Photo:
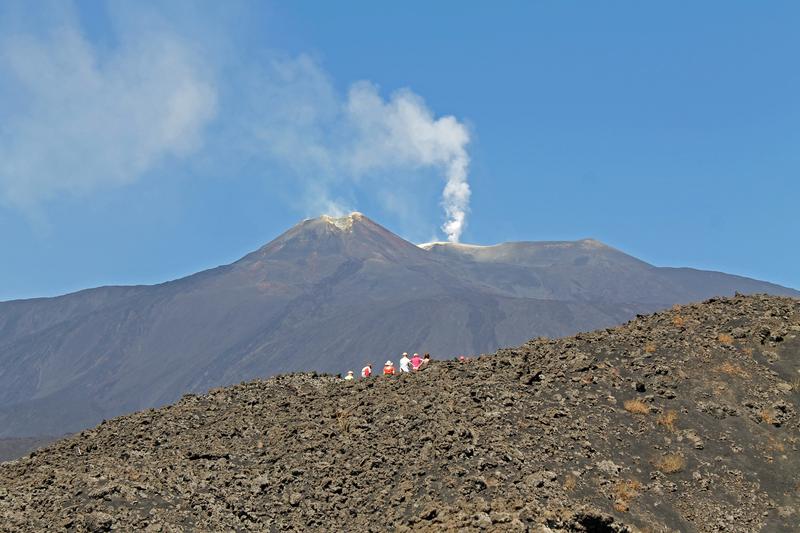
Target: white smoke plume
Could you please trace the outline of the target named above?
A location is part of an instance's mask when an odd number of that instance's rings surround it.
[[[315,62],[305,55],[295,59],[274,60],[264,68],[258,86],[259,101],[255,106],[260,109],[258,135],[270,155],[288,165],[305,181],[312,205],[344,212],[325,192],[348,185],[385,180],[387,187],[403,187],[398,174],[431,168],[444,176],[445,184],[441,202],[446,218],[442,228],[450,242],[458,242],[464,229],[469,209],[470,189],[467,178],[470,159],[467,150],[470,137],[468,128],[452,116],[436,117],[420,96],[407,89],[398,90],[384,100],[375,84],[363,81],[352,84],[344,98],[338,96],[331,82]]]

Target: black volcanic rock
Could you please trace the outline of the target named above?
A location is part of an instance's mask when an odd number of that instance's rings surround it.
[[[314,370],[336,373],[359,368],[368,360],[379,363],[404,351],[428,351],[440,356],[486,352],[522,342],[531,335],[561,336],[620,323],[640,313],[736,291],[797,295],[796,291],[765,283],[717,273],[654,267],[595,241],[502,244],[490,247],[444,244],[414,246],[358,213],[342,218],[323,217],[302,222],[262,248],[232,264],[159,285],[92,289],[60,297],[0,303],[0,438],[62,434],[91,426],[105,418],[174,401],[182,394],[282,372]]]
[[[284,375],[183,397],[177,404],[111,420],[0,467],[0,531],[235,531],[431,531],[732,532],[736,533],[796,531],[800,512],[800,373],[800,299],[740,295],[644,316],[622,326],[557,340],[539,339],[466,362],[436,361],[419,373],[349,382],[313,373]]]

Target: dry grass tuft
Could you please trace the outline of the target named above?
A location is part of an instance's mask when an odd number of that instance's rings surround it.
[[[349,410],[339,410],[336,415],[337,419],[337,423],[341,433],[349,433],[350,427],[350,414],[351,414]]]
[[[629,505],[628,503],[621,500],[615,500],[615,501],[613,505],[614,510],[621,513],[627,512],[629,509]]]
[[[569,492],[575,489],[577,482],[577,477],[572,474],[566,474],[564,482],[563,487],[565,491]]]
[[[748,372],[743,369],[740,365],[736,364],[727,361],[718,367],[718,371],[725,374],[733,376],[737,376],[743,378],[749,377]]]
[[[771,409],[763,409],[759,414],[762,421],[768,424],[774,424],[777,422]]]
[[[681,315],[677,315],[673,317],[672,322],[675,327],[683,327],[685,324],[685,320]]]
[[[746,347],[743,349],[743,353],[749,357],[752,357],[754,352],[753,348],[749,347]]]
[[[613,494],[615,500],[614,505],[614,509],[619,512],[627,512],[630,507],[630,502],[638,496],[641,485],[637,480],[621,480],[614,485]]]
[[[718,339],[719,342],[724,345],[732,345],[734,341],[733,337],[729,334],[726,334],[722,333],[724,334],[719,334]]]
[[[667,454],[653,461],[654,466],[660,471],[666,474],[670,474],[679,472],[683,470],[685,466],[685,461],[684,457],[678,454]]]
[[[664,426],[668,431],[672,432],[676,431],[675,423],[678,418],[677,412],[673,410],[669,410],[664,413],[658,417],[657,422],[660,425]]]
[[[635,414],[640,414],[645,415],[650,413],[650,409],[648,405],[642,401],[637,399],[629,400],[624,402],[624,409],[629,412]]]
[[[648,343],[647,345],[646,343],[644,350],[646,353],[651,354],[655,352],[656,351],[656,347],[654,343]]]

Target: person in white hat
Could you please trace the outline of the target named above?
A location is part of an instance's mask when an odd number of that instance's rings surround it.
[[[394,366],[391,360],[387,360],[387,361],[384,366],[383,370],[383,374],[386,375],[395,375],[396,371]]]
[[[350,370],[351,371],[348,371],[346,376],[345,376],[344,380],[350,381],[354,379],[354,371]]]
[[[402,357],[399,362],[401,372],[407,373],[411,371],[410,370],[409,365],[411,361],[407,353],[403,352]]]

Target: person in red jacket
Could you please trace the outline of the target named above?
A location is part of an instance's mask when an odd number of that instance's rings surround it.
[[[387,360],[387,361],[384,366],[383,370],[383,374],[386,375],[395,375],[396,371],[394,366],[391,360]]]

